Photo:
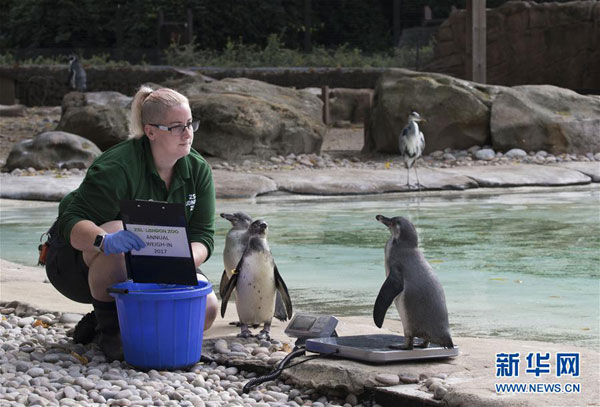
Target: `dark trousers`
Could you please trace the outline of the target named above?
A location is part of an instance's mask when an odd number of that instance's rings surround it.
[[[92,303],[92,297],[88,281],[88,277],[89,269],[83,259],[82,252],[75,249],[59,235],[57,222],[56,220],[49,231],[49,246],[46,261],[46,270],[47,276],[52,285],[62,294],[73,301],[83,303]]]

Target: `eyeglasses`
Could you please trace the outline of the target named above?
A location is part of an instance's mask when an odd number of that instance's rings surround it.
[[[183,125],[178,125],[169,127],[161,125],[153,124],[148,124],[164,131],[168,131],[175,136],[179,136],[183,135],[185,129],[190,129],[194,132],[198,131],[200,121],[193,121]]]

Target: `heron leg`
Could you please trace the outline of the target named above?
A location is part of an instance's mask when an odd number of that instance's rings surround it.
[[[419,180],[417,169],[417,166],[416,163],[414,167],[417,180],[417,186],[419,191],[421,190],[421,186],[422,186]]]
[[[410,187],[409,177],[410,175],[410,169],[411,168],[407,167],[407,180],[406,185],[409,189]]]

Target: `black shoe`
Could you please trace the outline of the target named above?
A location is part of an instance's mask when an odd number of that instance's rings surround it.
[[[119,361],[123,361],[124,357],[121,339],[120,332],[117,332],[113,334],[108,334],[103,332],[99,332],[97,342],[99,346],[105,355],[108,362],[111,362],[115,360]]]
[[[120,333],[117,309],[115,302],[102,302],[94,300],[93,303],[97,323],[96,332],[96,341],[105,355],[109,362],[116,360],[120,361],[124,360],[121,338]]]
[[[97,322],[96,317],[94,311],[92,311],[85,315],[78,323],[74,329],[73,336],[73,342],[77,344],[83,344],[85,345],[90,343],[93,341],[96,334],[96,328]]]

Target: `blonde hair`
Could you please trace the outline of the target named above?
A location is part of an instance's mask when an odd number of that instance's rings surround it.
[[[172,107],[184,104],[189,105],[188,99],[180,93],[170,88],[162,88],[155,90],[147,86],[142,85],[134,97],[132,102],[129,123],[129,127],[130,137],[139,138],[145,134],[144,129],[144,125],[154,123],[161,120],[166,110]]]

